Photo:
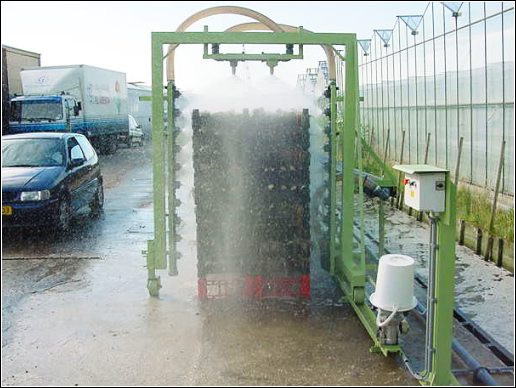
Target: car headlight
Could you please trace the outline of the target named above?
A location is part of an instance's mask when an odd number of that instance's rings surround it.
[[[50,199],[50,191],[48,190],[45,190],[41,191],[22,192],[20,197],[21,201],[42,201]]]

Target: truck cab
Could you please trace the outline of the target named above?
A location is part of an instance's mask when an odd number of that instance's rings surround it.
[[[10,127],[12,133],[35,132],[81,132],[79,127],[79,122],[81,107],[81,103],[77,101],[75,97],[67,94],[59,95],[25,96],[14,97],[11,101]]]

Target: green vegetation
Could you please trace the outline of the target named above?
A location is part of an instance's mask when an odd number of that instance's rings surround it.
[[[475,227],[480,228],[488,228],[491,214],[492,203],[487,193],[473,193],[469,190],[465,188],[459,188],[457,195],[457,216],[465,220],[470,223]],[[500,237],[514,243],[514,208],[507,210],[498,208],[495,218],[493,234]]]

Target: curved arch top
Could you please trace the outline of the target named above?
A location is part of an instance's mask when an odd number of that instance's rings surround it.
[[[186,19],[178,28],[175,32],[183,32],[190,26],[197,21],[210,16],[221,14],[234,14],[249,17],[256,20],[270,29],[275,32],[283,32],[283,30],[273,21],[264,15],[251,9],[235,6],[219,6],[210,8],[200,11]],[[177,46],[175,43],[168,46],[167,67],[167,81],[173,81],[175,77],[174,72],[174,51]]]
[[[296,32],[298,28],[293,26],[275,23],[273,20],[258,12],[247,8],[235,6],[217,6],[200,11],[191,16],[187,19],[177,28],[176,32],[183,32],[195,22],[207,17],[222,14],[233,14],[250,17],[258,22],[245,23],[237,25],[226,30],[226,32],[241,32],[255,30],[269,30],[275,32]],[[166,64],[167,81],[175,81],[174,65],[176,44],[170,44],[167,51]],[[326,54],[327,58],[330,81],[336,81],[336,73],[335,58],[332,46],[321,45]],[[303,31],[310,32],[308,30]]]

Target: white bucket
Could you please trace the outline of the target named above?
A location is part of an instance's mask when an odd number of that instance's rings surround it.
[[[411,310],[417,305],[417,300],[413,295],[414,273],[414,259],[406,255],[394,254],[390,254],[380,257],[375,292],[370,297],[370,302],[377,308],[387,311],[392,311],[396,310],[400,312]]]

